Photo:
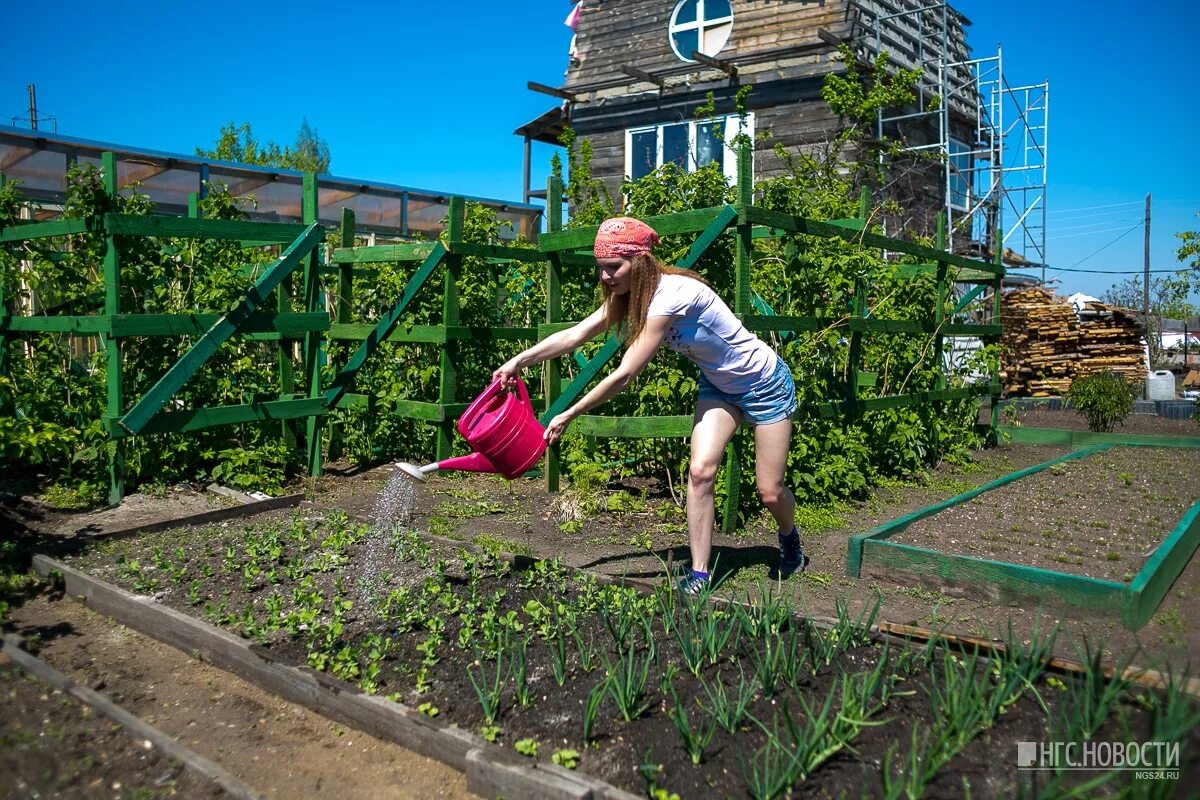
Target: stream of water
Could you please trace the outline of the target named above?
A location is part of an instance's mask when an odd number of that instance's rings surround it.
[[[360,597],[370,606],[379,599],[383,588],[386,565],[391,564],[393,560],[391,550],[393,533],[411,520],[417,489],[415,482],[403,471],[396,468],[378,497],[371,518],[371,530],[361,545],[362,571],[359,582]]]

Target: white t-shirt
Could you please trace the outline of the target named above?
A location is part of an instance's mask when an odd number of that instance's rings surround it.
[[[709,287],[700,281],[678,274],[663,274],[648,306],[647,317],[668,316],[675,318],[664,339],[665,346],[684,355],[697,364],[710,382],[721,391],[731,394],[741,394],[754,388],[773,374],[777,364],[777,356],[769,346],[745,328],[721,298]]]

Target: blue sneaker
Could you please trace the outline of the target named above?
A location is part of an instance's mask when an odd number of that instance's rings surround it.
[[[688,595],[700,595],[706,593],[709,589],[711,585],[711,577],[709,573],[705,572],[699,572],[695,570],[690,570],[677,582],[677,589],[680,593]]]
[[[789,536],[779,536],[780,549],[777,567],[777,577],[781,579],[786,578],[795,573],[804,571],[810,561],[804,553],[800,541],[797,529],[794,526]]]

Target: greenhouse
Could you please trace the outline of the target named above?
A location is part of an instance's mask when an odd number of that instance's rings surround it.
[[[89,163],[99,168],[103,151],[116,154],[119,186],[139,182],[153,204],[155,214],[187,214],[189,193],[205,194],[209,186],[223,183],[234,197],[253,197],[256,203],[245,211],[250,219],[261,221],[299,222],[302,218],[302,172],[282,168],[253,166],[64,136],[43,131],[0,126],[0,172],[22,184],[22,194],[39,203],[35,218],[40,221],[56,217],[67,192],[65,173],[74,163]],[[434,237],[443,228],[448,212],[448,193],[361,179],[322,175],[319,182],[318,221],[335,227],[339,223],[343,207],[354,211],[359,231],[390,237]],[[536,239],[540,206],[471,196],[469,199],[493,210],[501,221],[512,223],[512,229],[502,226],[503,233]]]

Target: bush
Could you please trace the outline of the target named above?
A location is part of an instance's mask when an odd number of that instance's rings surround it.
[[[1122,376],[1111,373],[1101,373],[1073,379],[1066,396],[1081,415],[1087,418],[1089,429],[1094,432],[1111,432],[1115,424],[1123,422],[1133,408],[1133,395],[1131,387]]]

